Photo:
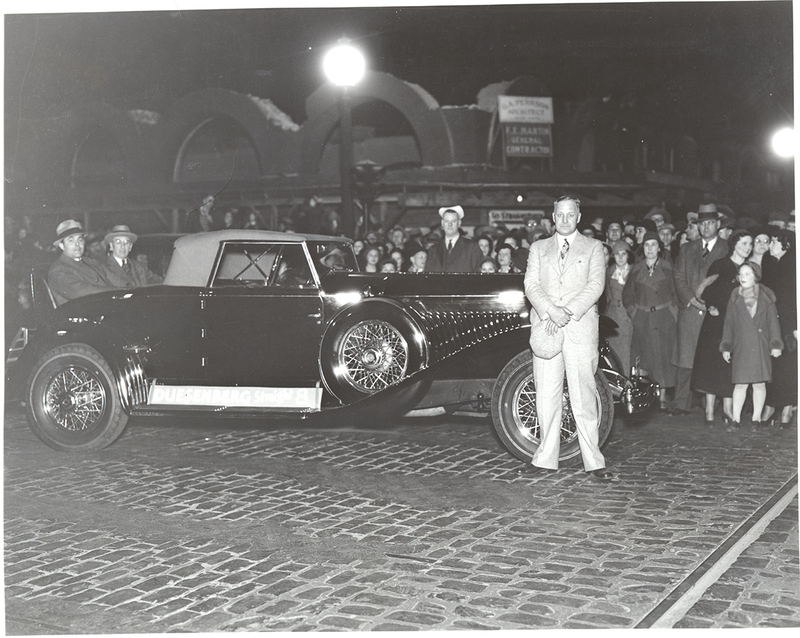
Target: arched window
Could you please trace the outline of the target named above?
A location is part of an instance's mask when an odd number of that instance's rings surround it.
[[[174,181],[179,182],[225,182],[229,180],[244,180],[257,179],[261,173],[257,154],[253,142],[245,129],[233,119],[225,116],[217,116],[201,122],[186,138],[179,152],[174,172]]]
[[[353,161],[370,160],[380,165],[402,162],[421,162],[422,155],[419,144],[411,124],[397,108],[382,100],[369,100],[352,108],[353,138]],[[320,165],[320,173],[332,176],[339,175],[339,127],[337,123],[331,130],[325,144]]]
[[[116,138],[106,129],[99,127],[93,127],[86,134],[75,153],[72,164],[71,179],[73,186],[102,186],[121,185],[125,183],[127,170],[126,159]]]

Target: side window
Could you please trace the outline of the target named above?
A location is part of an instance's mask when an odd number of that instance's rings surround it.
[[[288,287],[299,287],[309,285],[313,283],[313,279],[306,255],[301,244],[285,244],[279,254],[273,280],[273,285]]]
[[[281,246],[272,244],[258,243],[227,243],[223,245],[222,250],[212,284],[213,287],[230,286],[266,286],[273,275],[273,270],[276,264],[276,259]]]

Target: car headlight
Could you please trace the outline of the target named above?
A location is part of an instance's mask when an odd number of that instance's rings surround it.
[[[335,301],[338,305],[343,306],[352,304],[360,302],[362,299],[362,295],[358,292],[343,292],[341,293],[337,293],[333,295]]]
[[[524,302],[525,296],[523,292],[518,290],[508,290],[499,293],[497,298],[500,303],[506,305],[517,305]]]

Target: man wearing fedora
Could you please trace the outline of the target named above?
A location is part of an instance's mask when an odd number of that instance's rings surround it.
[[[459,232],[464,215],[464,209],[460,206],[441,207],[438,212],[441,218],[441,226],[444,232],[444,237],[442,241],[437,242],[429,249],[426,266],[426,272],[451,273],[479,273],[479,265],[483,255],[477,244]]]
[[[113,286],[107,281],[102,264],[89,257],[84,257],[85,243],[85,233],[80,223],[70,219],[60,223],[56,228],[57,237],[53,244],[61,249],[62,253],[59,257],[51,266],[48,272],[47,281],[58,306],[69,300],[96,293],[113,290]]]
[[[692,400],[691,385],[691,377],[695,351],[706,311],[705,305],[697,296],[697,288],[705,278],[711,264],[715,261],[727,257],[729,244],[718,236],[720,217],[716,205],[712,203],[700,205],[695,220],[701,238],[686,243],[680,248],[673,272],[674,285],[678,300],[677,343],[675,364],[677,368],[677,374],[673,407],[673,413],[684,415],[690,413]]]
[[[116,225],[104,238],[102,244],[109,247],[111,251],[104,264],[105,274],[109,284],[118,289],[126,289],[161,283],[162,278],[150,271],[145,264],[135,259],[129,259],[129,255],[134,244],[138,238],[137,234],[132,233],[127,225]]]

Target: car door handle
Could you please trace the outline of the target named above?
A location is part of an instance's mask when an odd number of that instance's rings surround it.
[[[316,313],[312,313],[308,315],[308,317],[313,318],[320,318],[322,317],[322,313],[320,312]]]

